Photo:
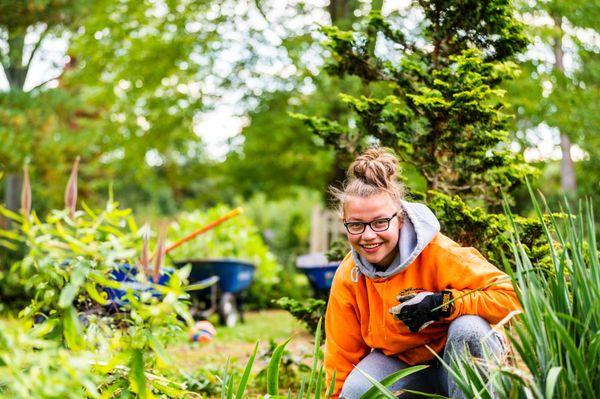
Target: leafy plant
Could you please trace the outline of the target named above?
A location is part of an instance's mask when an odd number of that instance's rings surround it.
[[[187,395],[186,385],[163,376],[167,365],[172,364],[164,346],[181,333],[185,327],[193,322],[187,308],[186,279],[189,269],[174,270],[166,285],[155,284],[156,273],[161,274],[161,251],[160,239],[155,257],[154,272],[149,271],[147,255],[140,262],[137,251],[148,229],[138,229],[130,210],[122,209],[110,198],[104,210],[93,210],[82,203],[83,211],[76,210],[76,182],[77,168],[75,164],[65,195],[65,210],[54,210],[43,220],[27,207],[28,185],[24,187],[22,212],[18,214],[0,206],[0,214],[12,220],[11,230],[0,230],[5,250],[22,252],[22,258],[14,262],[2,276],[3,292],[17,291],[24,296],[28,306],[15,309],[24,323],[34,327],[30,331],[33,337],[52,341],[47,344],[42,341],[17,345],[9,356],[36,359],[38,349],[51,348],[67,372],[72,374],[75,381],[85,381],[89,389],[72,393],[72,397],[94,396],[97,391],[105,397],[115,397],[128,394],[149,397],[155,392],[178,398]],[[28,364],[26,360],[22,367],[6,375],[5,388],[0,385],[0,394],[21,384],[36,386],[26,378],[36,379],[36,363]],[[138,271],[131,283],[115,281],[112,273],[126,265]],[[81,379],[66,358],[72,355],[75,362],[81,357]],[[44,364],[44,353],[39,355],[40,372],[50,374],[53,366]],[[50,397],[42,390],[30,396],[22,391],[16,392],[17,397]],[[120,290],[124,293],[111,298],[108,290]],[[4,336],[5,343],[11,337]]]
[[[274,302],[281,308],[288,311],[292,316],[304,324],[308,329],[311,334],[315,335],[320,320],[325,316],[326,301],[320,299],[308,298],[304,300],[298,300],[286,297],[282,297]]]
[[[512,276],[514,285],[523,309],[510,330],[509,336],[514,352],[505,365],[486,365],[492,371],[489,384],[483,381],[471,359],[461,358],[447,366],[467,397],[493,398],[495,393],[501,397],[551,398],[555,397],[584,398],[595,397],[600,383],[600,306],[598,299],[600,292],[600,262],[591,201],[584,203],[575,214],[571,214],[569,206],[565,201],[565,208],[572,217],[561,219],[552,218],[548,223],[542,214],[542,208],[549,212],[548,205],[541,206],[531,193],[536,212],[545,234],[551,261],[551,272],[536,267],[530,258],[519,234],[511,234],[511,243],[516,269]],[[510,222],[515,223],[514,218],[509,214]]]
[[[343,259],[347,255],[350,250],[350,247],[348,243],[347,239],[343,238],[332,242],[329,249],[325,254],[326,258],[330,261],[339,261]]]
[[[311,368],[303,362],[303,358],[295,355],[285,348],[281,353],[279,373],[279,385],[285,388],[288,388],[297,391],[300,387],[301,382],[300,378],[302,374],[306,374]],[[268,367],[266,367],[258,372],[255,378],[255,385],[260,389],[266,390],[267,387]],[[278,345],[272,338],[269,342],[269,347],[261,353],[260,352],[259,357],[266,360],[271,359],[277,349]]]

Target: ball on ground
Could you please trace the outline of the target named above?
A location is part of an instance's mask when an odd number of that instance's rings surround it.
[[[190,330],[189,335],[190,341],[194,342],[207,343],[211,341],[216,334],[216,330],[214,326],[208,321],[204,320],[196,323]]]

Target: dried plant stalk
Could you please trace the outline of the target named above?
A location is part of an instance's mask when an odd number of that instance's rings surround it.
[[[32,198],[30,181],[29,174],[28,165],[23,166],[23,181],[21,197],[21,209],[23,214],[27,217],[29,216],[31,209]]]
[[[69,214],[72,218],[74,216],[76,208],[77,196],[77,180],[80,157],[78,155],[73,164],[70,177],[65,191],[65,206],[68,211],[69,209]]]
[[[140,259],[140,270],[147,278],[150,274],[149,264],[150,262],[149,246],[150,234],[150,229],[148,225],[143,226],[144,231],[142,235],[142,249]]]
[[[158,283],[159,277],[161,273],[162,266],[165,254],[165,249],[166,235],[167,231],[166,226],[162,226],[160,232],[156,250],[154,256],[155,263],[154,264],[153,279],[155,283]]]

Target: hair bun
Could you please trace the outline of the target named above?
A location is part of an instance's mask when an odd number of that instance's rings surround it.
[[[398,161],[390,149],[381,148],[372,148],[366,151],[362,154],[353,162],[348,170],[350,176],[360,180],[366,184],[385,189],[390,189],[396,185],[396,176],[398,168]]]

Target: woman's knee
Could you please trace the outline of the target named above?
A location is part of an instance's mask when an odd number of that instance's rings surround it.
[[[486,320],[479,316],[475,315],[465,315],[457,318],[449,324],[448,339],[447,346],[454,350],[459,350],[466,346],[471,354],[478,357],[483,357],[486,352],[491,355],[500,355],[502,352],[502,340],[499,334],[491,328],[490,324]]]
[[[406,366],[398,360],[387,356],[378,350],[374,350],[358,363],[357,368],[353,369],[346,379],[342,388],[341,398],[350,399],[359,398],[370,389],[373,385],[358,369],[372,377],[378,380]]]

